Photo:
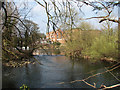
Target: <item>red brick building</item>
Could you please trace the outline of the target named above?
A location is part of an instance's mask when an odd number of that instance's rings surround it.
[[[65,42],[63,36],[63,31],[59,29],[55,31],[52,31],[46,34],[46,39],[50,39],[51,42],[57,42],[64,43]]]

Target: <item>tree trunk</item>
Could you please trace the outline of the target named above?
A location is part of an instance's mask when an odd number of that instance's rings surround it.
[[[120,23],[118,25],[118,59],[120,62]],[[120,4],[118,4],[118,20],[120,21]]]

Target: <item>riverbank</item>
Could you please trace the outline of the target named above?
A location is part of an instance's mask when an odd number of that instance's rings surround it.
[[[98,59],[103,62],[113,63],[117,63],[119,62],[111,57],[112,58],[110,58],[105,57]],[[89,56],[83,56],[83,58],[88,60],[91,59],[93,59]]]
[[[118,61],[113,59],[114,58],[108,58],[104,57],[104,58],[99,59],[104,62],[114,63],[118,63]]]
[[[74,59],[78,60],[85,59],[83,60],[88,60],[92,62],[92,60],[97,60],[104,62],[113,63],[118,63],[119,61],[111,57],[111,58],[104,57],[98,58],[93,58],[89,56],[85,55],[84,56],[82,55],[76,57],[68,56],[66,57],[70,57],[73,61]],[[93,61],[93,62],[94,62],[95,61]]]
[[[19,61],[21,60],[17,61],[11,60],[12,61],[4,62],[3,61],[3,65],[9,67],[16,67],[14,68],[19,67],[20,67],[30,64],[35,64],[37,62],[28,60]]]
[[[41,64],[42,63],[38,62],[35,58],[33,58],[34,60],[27,59],[25,60],[26,59],[22,60],[13,60],[7,61],[5,62],[4,60],[3,64],[4,66],[11,67],[15,67],[15,68],[24,66],[30,64],[35,64],[37,62]],[[103,62],[112,63],[118,63],[118,61],[113,59],[114,58],[106,58],[106,57],[98,59],[94,59],[89,56],[81,56],[81,58],[72,58],[70,59],[83,60],[88,60],[93,63],[94,62],[98,60]]]

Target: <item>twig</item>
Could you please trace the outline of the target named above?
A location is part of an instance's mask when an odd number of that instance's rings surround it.
[[[120,87],[120,84],[115,84],[117,85],[113,85],[108,87],[103,88],[102,90],[113,88],[118,87]]]
[[[118,20],[108,18],[104,18],[100,20],[99,23],[100,23],[107,20],[110,21],[117,23],[120,23],[120,21]]]
[[[34,56],[33,59],[39,63],[40,65],[44,65],[38,61]]]
[[[72,83],[79,82],[84,80],[88,80],[90,78],[103,74],[107,72],[112,71],[120,67],[120,65],[117,66],[109,70],[99,73],[95,74],[84,79],[71,81],[72,82],[67,82],[68,83]],[[67,83],[65,82],[62,82],[60,83],[57,84],[62,84]]]
[[[84,80],[83,81],[83,82],[90,86],[94,88],[95,88],[97,87],[89,83]]]
[[[114,74],[109,71],[108,71],[114,78],[120,82],[120,81]],[[108,70],[106,67],[104,68],[107,70]]]
[[[36,0],[33,0],[36,2],[41,6],[45,8],[45,6]]]
[[[3,50],[9,53],[17,58],[19,57],[14,53],[15,52],[10,51],[7,49],[2,47]]]
[[[108,68],[114,68],[112,67],[116,66],[120,64],[120,62],[119,62],[115,64]]]

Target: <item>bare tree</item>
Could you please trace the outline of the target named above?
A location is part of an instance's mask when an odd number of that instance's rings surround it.
[[[21,56],[23,55],[28,58],[28,57],[32,55],[33,51],[38,48],[39,48],[38,44],[35,43],[38,41],[40,41],[40,35],[38,31],[39,28],[38,28],[37,24],[29,20],[27,20],[25,19],[27,15],[26,14],[24,18],[21,18],[21,16],[19,12],[19,10],[14,2],[6,2],[5,5],[3,3],[3,7],[4,13],[3,20],[2,35],[3,39],[2,40],[3,44],[2,48],[3,52],[3,58],[8,60],[9,58],[12,59],[16,58],[19,59],[19,57],[23,57]],[[30,49],[28,51],[27,48],[29,45]],[[22,49],[22,47],[25,47],[25,50]],[[13,56],[15,57],[12,57]]]

